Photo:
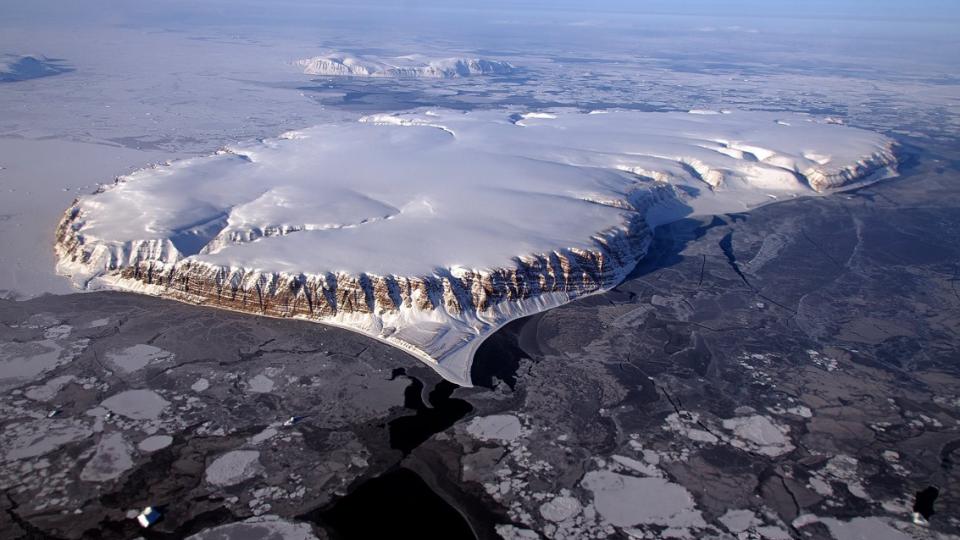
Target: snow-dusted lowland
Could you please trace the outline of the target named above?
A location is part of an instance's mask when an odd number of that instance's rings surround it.
[[[514,72],[515,68],[508,62],[478,58],[431,58],[421,55],[408,55],[395,57],[358,56],[342,53],[332,53],[296,61],[296,65],[302,68],[304,73],[310,75],[397,78],[424,78],[443,79],[465,77],[480,75],[502,75]]]
[[[540,113],[430,111],[367,117],[358,122],[317,126],[266,140],[228,147],[213,155],[140,170],[95,193],[78,199],[62,218],[57,237],[58,270],[83,287],[111,287],[270,316],[302,318],[350,328],[409,351],[455,383],[469,385],[472,356],[480,342],[503,323],[618,285],[647,251],[654,226],[695,214],[737,212],[778,200],[825,193],[894,174],[893,142],[882,135],[798,115],[760,112],[688,113],[607,112],[590,114],[564,110]]]

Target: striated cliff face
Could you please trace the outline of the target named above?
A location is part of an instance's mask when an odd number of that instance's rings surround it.
[[[453,270],[428,276],[407,276],[339,273],[307,274],[270,273],[254,270],[216,266],[203,262],[174,257],[175,262],[165,261],[169,248],[153,252],[145,245],[122,258],[111,256],[104,269],[109,276],[106,280],[129,289],[138,289],[199,303],[213,303],[222,307],[280,317],[300,317],[319,320],[346,315],[385,315],[403,310],[438,311],[444,317],[497,321],[495,310],[503,302],[525,300],[549,293],[561,293],[572,298],[615,285],[645,252],[651,232],[639,228],[607,240],[595,250],[566,250],[517,258],[517,266],[484,270]],[[69,214],[58,227],[56,251],[64,270],[103,262],[97,249],[86,251]]]
[[[766,135],[782,133],[768,113],[705,116],[668,113],[553,114],[523,115],[435,112],[423,115],[376,116],[355,124],[317,127],[277,139],[230,148],[211,156],[138,171],[93,195],[76,200],[57,227],[58,270],[83,287],[111,287],[266,316],[302,318],[352,329],[406,350],[458,384],[469,385],[472,355],[483,339],[502,324],[617,285],[651,245],[652,227],[692,214],[739,211],[780,198],[814,194],[891,175],[895,161],[891,141],[873,133],[822,124],[802,124],[802,132],[788,131],[778,140]]]

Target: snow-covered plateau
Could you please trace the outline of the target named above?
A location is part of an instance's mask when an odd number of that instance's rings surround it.
[[[466,77],[480,75],[500,75],[513,73],[515,69],[509,62],[479,58],[432,58],[421,55],[408,55],[396,57],[357,56],[344,53],[332,53],[296,61],[296,65],[303,69],[303,73],[310,75],[400,78],[419,78],[444,79]]]
[[[895,174],[893,142],[880,134],[821,121],[812,116],[763,112],[681,113],[558,110],[538,113],[426,111],[364,117],[358,122],[322,125],[264,140],[227,147],[212,155],[139,170],[77,201],[66,212],[57,230],[58,271],[85,288],[109,287],[268,316],[301,318],[349,328],[406,350],[455,383],[469,386],[473,354],[483,339],[505,323],[618,285],[647,251],[655,226],[691,215],[739,212],[767,203],[860,185]]]

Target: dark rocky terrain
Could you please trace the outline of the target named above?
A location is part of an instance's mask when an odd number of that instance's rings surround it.
[[[425,537],[468,537],[459,516],[478,538],[661,538],[943,538],[960,534],[957,460],[960,456],[960,172],[956,149],[925,141],[922,151],[906,140],[903,177],[850,193],[773,205],[745,214],[679,222],[658,231],[652,253],[621,287],[506,326],[481,348],[474,370],[475,389],[454,388],[406,354],[353,333],[305,322],[264,319],[120,293],[49,296],[22,302],[0,301],[0,508],[0,536],[7,538],[176,538],[253,517],[244,527],[271,527],[285,538],[358,536],[341,524],[360,509],[381,531],[418,530]],[[165,518],[146,531],[131,518],[146,505],[160,506]],[[423,506],[391,513],[391,501],[427,489]]]

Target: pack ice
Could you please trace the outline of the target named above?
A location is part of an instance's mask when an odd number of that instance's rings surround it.
[[[757,112],[700,113],[611,111],[596,114],[564,110],[542,113],[424,111],[365,117],[361,121],[317,126],[270,139],[231,146],[212,155],[139,170],[77,201],[67,210],[57,231],[58,270],[85,288],[109,287],[262,315],[306,319],[348,328],[406,350],[455,383],[469,386],[472,358],[481,341],[504,323],[618,285],[647,251],[655,226],[691,215],[737,212],[777,200],[824,193],[894,175],[893,141],[879,134],[824,122],[804,115]]]

